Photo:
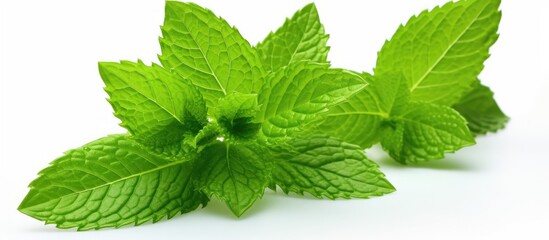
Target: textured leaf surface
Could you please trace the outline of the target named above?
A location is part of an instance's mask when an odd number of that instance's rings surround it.
[[[261,106],[260,119],[263,125],[262,130],[265,135],[272,138],[291,136],[301,131],[309,124],[319,122],[322,113],[327,111],[329,107],[343,101],[348,97],[363,89],[366,85],[363,79],[358,75],[351,72],[339,69],[332,69],[326,64],[321,64],[309,62],[300,62],[281,69],[270,74],[266,84],[259,96],[259,102]]]
[[[443,158],[445,152],[453,152],[463,147],[473,145],[475,142],[470,132],[467,127],[467,123],[463,117],[457,112],[449,107],[426,103],[410,103],[403,112],[392,118],[391,122],[387,122],[387,128],[381,142],[384,149],[396,160],[403,163],[410,162],[416,162]]]
[[[112,135],[95,141],[73,150],[69,151],[62,157],[52,162],[51,166],[41,171],[40,176],[30,184],[31,189],[19,207],[21,212],[50,224],[55,224],[60,228],[77,228],[81,230],[95,229],[109,227],[118,227],[130,224],[141,224],[152,219],[154,223],[165,217],[171,218],[177,214],[191,211],[197,208],[200,204],[205,205],[207,201],[206,196],[195,190],[190,181],[192,167],[187,158],[177,161],[170,161],[144,150],[142,146],[124,135]]]
[[[315,135],[305,138],[297,138],[289,142],[287,147],[275,148],[275,166],[273,172],[274,182],[286,192],[294,192],[302,194],[306,192],[318,198],[367,198],[371,196],[380,196],[394,191],[394,187],[384,178],[384,174],[379,171],[378,165],[367,158],[362,149],[358,146],[342,142],[335,138],[324,135]]]
[[[99,68],[101,76],[106,85],[105,89],[110,97],[109,101],[115,110],[115,115],[122,121],[122,125],[142,143],[154,146],[163,146],[181,141],[185,133],[196,133],[207,123],[205,103],[197,89],[189,82],[155,64],[146,67],[142,62],[134,63],[126,61],[119,63],[100,63]]]
[[[489,132],[495,132],[505,127],[505,124],[509,121],[509,117],[504,114],[493,97],[494,93],[487,87],[483,85],[477,80],[473,85],[472,90],[467,93],[460,101],[460,102],[453,106],[467,121],[469,128],[474,135],[478,135],[485,134]]]
[[[255,120],[259,109],[257,94],[249,94],[233,93],[228,95],[220,101],[214,112],[215,117],[220,126],[224,128],[230,135],[238,137],[253,137],[259,130],[262,125]]]
[[[236,216],[241,216],[247,209],[251,207],[256,200],[262,197],[265,189],[270,181],[272,165],[267,151],[258,144],[252,142],[240,143],[230,143],[226,141],[224,142],[219,142],[209,146],[203,150],[199,160],[197,171],[197,180],[201,190],[210,195],[214,195],[219,199],[225,202],[227,205]]]
[[[192,81],[199,89],[203,95],[209,107],[214,107],[218,99],[232,92],[250,93],[258,91],[261,87],[264,75],[264,71],[257,53],[235,28],[231,27],[225,20],[217,16],[209,10],[192,3],[185,3],[174,1],[167,1],[165,19],[162,29],[162,37],[160,41],[162,53],[160,60],[165,68],[172,68],[181,76]]]
[[[256,47],[263,63],[264,68],[268,71],[275,71],[283,67],[299,61],[307,60],[322,63],[326,63],[329,48],[326,44],[329,37],[325,32],[324,28],[320,21],[316,7],[313,2],[294,14],[292,18],[285,21],[284,25],[275,32],[270,33],[265,40],[257,45]]]
[[[501,0],[463,0],[456,2],[450,2],[441,7],[437,7],[430,11],[424,11],[418,16],[412,17],[405,26],[399,28],[390,41],[386,42],[378,55],[377,65],[375,69],[375,75],[397,71],[401,71],[410,82],[412,96],[412,100],[430,102],[447,105],[455,104],[475,80],[483,68],[483,62],[489,57],[488,48],[496,41],[498,25],[502,14],[498,9]]]
[[[216,122],[209,122],[197,135],[186,139],[187,143],[193,147],[198,148],[196,147],[201,148],[216,140],[220,135],[222,131],[222,130]]]
[[[319,129],[323,132],[339,138],[346,142],[353,143],[365,148],[379,142],[381,123],[390,117],[393,110],[402,108],[408,103],[409,97],[408,87],[406,81],[401,75],[395,74],[389,74],[385,76],[377,77],[375,81],[370,75],[362,75],[370,84],[361,91],[340,104],[331,107],[324,122]]]

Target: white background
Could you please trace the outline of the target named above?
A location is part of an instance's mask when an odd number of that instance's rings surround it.
[[[111,133],[122,132],[102,89],[103,85],[97,70],[97,61],[135,60],[139,58],[150,63],[160,51],[157,41],[163,19],[164,1],[1,1],[0,6],[1,27],[0,36],[1,157],[0,178],[0,239],[169,239],[175,237],[189,239],[282,239],[290,238],[349,239],[548,239],[549,208],[548,106],[549,102],[548,47],[548,18],[540,15],[549,11],[541,2],[506,0],[502,2],[503,17],[500,27],[501,37],[491,50],[492,54],[480,78],[496,92],[497,101],[512,119],[505,131],[478,139],[478,145],[464,149],[442,161],[406,167],[391,162],[378,150],[368,150],[369,155],[378,162],[398,191],[387,196],[365,200],[328,201],[296,196],[287,196],[269,191],[241,219],[237,219],[219,202],[213,200],[207,208],[155,224],[85,232],[58,230],[17,212],[16,208],[27,192],[27,184],[36,177],[36,173],[64,151]],[[446,2],[444,0],[331,1],[316,1],[323,22],[330,37],[329,44],[332,48],[329,57],[334,66],[369,71],[374,67],[377,52],[388,37],[413,14]],[[234,1],[196,1],[236,25],[244,36],[254,45],[309,1]]]

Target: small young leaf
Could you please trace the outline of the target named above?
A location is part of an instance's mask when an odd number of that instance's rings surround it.
[[[185,213],[196,209],[200,204],[205,205],[208,200],[206,196],[195,189],[190,180],[191,173],[193,169],[189,158],[176,161],[167,160],[157,155],[146,151],[142,146],[125,135],[111,135],[89,143],[80,148],[68,151],[64,156],[56,160],[47,168],[41,171],[39,177],[30,184],[31,189],[19,207],[20,211],[30,216],[50,224],[55,224],[60,228],[77,228],[81,230],[96,229],[110,227],[120,227],[124,225],[133,224],[139,225],[150,220],[156,222],[165,217],[171,218],[179,213]]]
[[[265,189],[268,185],[270,181],[272,165],[268,153],[264,147],[252,141],[240,143],[226,141],[216,143],[209,146],[204,149],[199,157],[196,173],[197,185],[202,191],[209,195],[214,195],[219,199],[225,202],[227,205],[236,216],[241,216],[247,209],[251,207],[256,200],[262,197]]]
[[[255,119],[259,110],[259,107],[257,98],[257,94],[250,94],[232,93],[221,99],[214,111],[214,115],[219,125],[231,136],[247,138],[256,135],[262,125]]]
[[[205,104],[200,94],[191,83],[155,64],[150,67],[145,65],[140,61],[136,63],[123,61],[119,63],[111,63],[103,62],[99,63],[99,70],[102,78],[106,85],[105,89],[110,97],[109,101],[115,110],[115,115],[122,120],[122,125],[143,144],[154,146],[163,146],[180,142],[185,133],[195,134],[207,124]]]
[[[455,109],[467,120],[469,128],[474,135],[481,135],[490,132],[495,132],[505,127],[505,124],[509,121],[509,117],[505,115],[499,107],[493,96],[494,94],[489,88],[481,84],[478,79],[473,85],[472,90],[465,94],[465,96],[456,104],[452,107]]]
[[[396,113],[385,126],[387,128],[381,142],[384,149],[396,160],[402,163],[426,161],[443,158],[445,153],[449,152],[453,152],[463,147],[473,145],[475,141],[467,127],[467,122],[459,113],[449,107],[426,103],[410,103],[404,111],[400,113]]]
[[[290,137],[305,129],[309,125],[313,123],[320,122],[321,113],[326,112],[328,107],[343,101],[348,97],[362,90],[367,85],[360,76],[349,71],[338,69],[332,69],[326,64],[321,64],[310,62],[300,62],[283,68],[270,74],[267,79],[267,83],[259,95],[259,102],[261,106],[261,110],[259,118],[263,125],[262,130],[265,135],[271,138]]]
[[[285,147],[274,148],[275,165],[273,171],[273,181],[285,192],[294,192],[302,194],[306,192],[318,198],[367,198],[371,196],[378,196],[395,191],[394,187],[384,178],[384,174],[379,171],[378,165],[367,158],[362,149],[358,146],[342,142],[335,138],[324,135],[314,135],[291,140]]]
[[[441,7],[437,7],[430,11],[424,11],[420,15],[412,17],[405,26],[400,26],[390,41],[386,42],[379,53],[375,71],[376,75],[399,71],[410,81],[412,100],[429,102],[451,106],[456,103],[475,80],[483,68],[483,62],[489,57],[488,48],[498,39],[497,31],[501,13],[498,9],[501,0],[463,0],[456,2],[450,2]]]
[[[316,7],[313,3],[307,5],[302,9],[294,14],[292,18],[285,21],[284,25],[275,32],[270,33],[263,42],[259,43],[256,47],[263,63],[264,68],[268,71],[276,71],[283,67],[299,61],[306,60],[321,63],[326,63],[328,52],[330,48],[326,45],[329,36],[325,33],[324,28],[320,21]]]
[[[197,86],[205,98],[208,107],[214,107],[218,100],[231,92],[252,93],[257,93],[261,87],[265,73],[255,49],[241,36],[237,29],[232,27],[223,19],[217,16],[212,12],[193,3],[186,3],[174,1],[166,1],[166,13],[160,41],[162,55],[158,57],[165,68],[172,69],[184,78],[189,79]]]
[[[188,139],[186,139],[191,146],[197,148],[201,148],[210,143],[213,143],[220,135],[222,131],[222,130],[216,122],[209,122],[197,135]]]

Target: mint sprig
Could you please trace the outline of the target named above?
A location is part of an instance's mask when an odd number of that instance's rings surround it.
[[[499,108],[488,89],[480,87],[477,78],[484,67],[483,63],[489,56],[489,49],[498,38],[497,30],[501,16],[499,0],[463,0],[449,3],[412,17],[406,24],[399,27],[393,37],[385,43],[379,53],[374,74],[362,73],[362,77],[368,84],[363,90],[351,96],[341,103],[331,107],[328,112],[324,114],[325,120],[319,127],[315,127],[312,131],[330,134],[350,143],[366,148],[378,143],[398,162],[407,163],[426,161],[443,158],[446,153],[453,152],[475,143],[472,136],[496,131],[502,128],[509,119]],[[288,49],[269,52],[278,56],[260,56],[263,58],[284,59],[287,55],[276,53],[292,51]],[[328,60],[314,57],[302,59],[323,63]],[[264,41],[269,42],[275,39],[271,34]],[[299,19],[301,11],[291,19]],[[257,49],[270,44],[260,43]],[[310,31],[310,36],[314,36],[314,31]]]
[[[493,98],[493,92],[477,79],[497,35],[500,17],[499,0],[463,0],[448,3],[413,17],[381,48],[373,75],[331,67],[328,61],[328,39],[314,3],[307,5],[259,44],[253,46],[233,27],[209,10],[192,3],[166,1],[165,20],[162,28],[160,65],[126,61],[99,63],[99,71],[115,113],[128,133],[107,136],[67,152],[39,173],[39,177],[30,184],[31,189],[19,207],[20,212],[60,228],[95,229],[153,222],[204,207],[213,196],[224,202],[236,216],[241,216],[270,188],[327,199],[367,198],[387,194],[395,190],[375,163],[365,156],[364,149],[378,143],[399,163],[412,163],[443,158],[444,154],[475,144],[475,136],[502,129],[509,119],[501,110]]]
[[[240,216],[262,196],[266,188],[274,183],[283,186],[284,191],[308,193],[320,198],[366,198],[393,192],[394,188],[379,170],[377,164],[367,158],[358,146],[343,142],[335,137],[311,135],[308,129],[323,122],[321,114],[367,85],[359,75],[340,69],[332,69],[329,65],[303,61],[287,61],[279,68],[265,70],[257,52],[233,27],[210,11],[194,4],[168,1],[166,5],[166,18],[162,29],[160,65],[148,66],[141,62],[99,63],[99,69],[116,116],[129,133],[105,137],[68,152],[40,173],[40,177],[31,183],[31,190],[18,209],[24,213],[61,228],[96,229],[155,221],[204,206],[212,196],[224,202],[236,216]],[[293,178],[297,170],[304,173],[300,180]],[[315,163],[315,155],[326,160],[320,164]],[[313,189],[306,181],[317,183]],[[318,181],[321,176],[326,183]]]

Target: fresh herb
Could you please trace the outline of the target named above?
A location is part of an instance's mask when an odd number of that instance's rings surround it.
[[[477,80],[490,46],[495,42],[500,18],[499,0],[464,0],[450,3],[414,17],[383,46],[373,75],[329,67],[326,35],[314,4],[307,5],[255,47],[251,46],[236,29],[210,11],[192,3],[166,2],[165,22],[162,28],[160,65],[126,61],[99,63],[99,69],[116,116],[128,133],[107,136],[67,152],[40,172],[40,176],[30,184],[31,189],[19,207],[20,212],[61,228],[96,229],[157,221],[206,206],[212,196],[223,201],[236,216],[240,216],[263,196],[266,187],[301,194],[307,193],[318,198],[366,198],[390,193],[395,190],[379,170],[378,165],[365,156],[363,149],[379,142],[396,161],[404,163],[442,158],[445,154],[476,143],[472,136],[500,130],[508,120],[493,98],[493,93]]]
[[[99,63],[99,70],[116,115],[129,133],[108,136],[69,151],[41,172],[39,177],[30,184],[31,190],[18,208],[23,213],[61,228],[96,229],[143,223],[150,220],[154,222],[205,206],[212,196],[224,201],[235,215],[240,216],[258,200],[268,186],[279,185],[285,192],[307,193],[320,198],[366,198],[393,192],[394,188],[379,170],[377,164],[368,159],[361,148],[325,134],[308,134],[306,130],[322,122],[323,114],[330,107],[343,101],[367,85],[359,75],[346,70],[330,68],[328,64],[300,61],[301,56],[264,70],[264,63],[255,49],[233,27],[210,11],[194,4],[168,1],[166,5],[166,17],[162,29],[160,65],[148,66],[141,62]],[[302,11],[297,14],[312,19],[316,27],[320,27],[316,11]],[[319,31],[319,40],[325,42],[326,36]]]
[[[482,86],[477,78],[484,66],[484,62],[489,56],[489,47],[494,44],[498,37],[497,31],[501,15],[499,10],[500,0],[462,0],[457,2],[450,2],[445,5],[412,17],[404,26],[400,26],[392,38],[386,42],[378,54],[378,60],[373,74],[361,73],[369,85],[340,104],[330,108],[324,123],[312,130],[326,133],[367,149],[379,142],[392,158],[401,163],[419,162],[443,158],[445,153],[454,152],[463,147],[476,144],[473,136],[502,129],[509,118],[500,110],[493,97],[493,93],[486,87]],[[263,58],[277,66],[288,61],[288,52],[295,52],[294,56],[311,61],[326,62],[324,42],[320,37],[313,38],[313,33],[323,32],[321,27],[300,28],[310,30],[306,39],[294,37],[277,37],[290,35],[292,23],[299,18],[290,21],[274,35],[268,36],[264,43],[257,45]],[[301,49],[303,45],[308,46],[310,51]]]

